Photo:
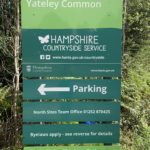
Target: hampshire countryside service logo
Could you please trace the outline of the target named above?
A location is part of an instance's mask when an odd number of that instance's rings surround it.
[[[38,38],[41,44],[45,44],[49,43],[49,37],[50,39],[49,35],[47,35],[43,37],[42,36],[38,36]]]

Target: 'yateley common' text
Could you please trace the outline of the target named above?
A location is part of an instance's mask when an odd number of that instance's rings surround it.
[[[52,9],[65,8],[101,8],[102,5],[101,0],[94,0],[90,1],[88,0],[84,1],[80,0],[26,0],[26,1],[28,5],[28,7],[37,8],[48,8]]]

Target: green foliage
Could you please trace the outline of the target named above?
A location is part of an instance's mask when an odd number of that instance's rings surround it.
[[[126,28],[125,33],[126,31],[126,44],[125,46],[126,52],[123,59],[122,86],[122,95],[121,108],[122,112],[121,121],[121,126],[122,130],[121,135],[121,143],[123,146],[123,150],[149,150],[150,140],[149,136],[150,134],[150,90],[150,55],[149,48],[148,44],[150,43],[148,33],[149,27],[148,29],[150,18],[149,19],[150,9],[150,0],[144,1],[146,0],[134,0],[130,1],[128,0],[127,15]],[[145,44],[147,40],[147,45]]]
[[[135,58],[132,57],[128,54],[125,55],[123,71],[122,88],[122,143],[125,149],[126,150],[148,150],[150,143],[149,134],[150,136],[150,126],[149,128],[150,120],[150,61],[150,57],[149,48],[145,48],[137,53],[134,57]]]
[[[9,0],[1,0],[0,3],[0,82],[3,83],[4,87],[6,85],[12,85],[12,83],[14,75],[14,54],[15,40],[14,38],[16,34],[15,23],[15,1]]]
[[[13,36],[12,33],[14,27],[15,19],[15,4],[16,2],[12,0],[1,0],[0,3],[0,35],[11,36]]]
[[[148,38],[148,33],[147,35],[148,30],[148,26],[150,19],[149,15],[150,13],[150,0],[128,0],[127,15],[126,25],[125,29],[126,35],[126,50],[129,50],[133,52],[131,53],[139,51],[141,47],[144,43],[144,40]]]
[[[11,86],[12,82],[12,79],[14,75],[14,62],[13,58],[14,60],[13,56],[14,58],[12,43],[12,39],[9,37],[5,36],[1,36],[0,39],[0,59],[1,57],[0,62],[0,82],[4,84],[2,85],[6,85],[10,84]]]
[[[141,130],[141,134],[140,135],[133,132],[132,134],[132,132],[128,132],[124,133],[123,147],[122,150],[149,150],[150,141],[149,137],[150,133],[150,129],[146,128],[148,129],[145,129]]]
[[[11,108],[11,102],[12,104],[11,97],[12,97],[11,88],[6,86],[2,87],[0,87],[0,120],[4,120],[8,118],[6,117],[9,117],[9,114],[8,113]]]

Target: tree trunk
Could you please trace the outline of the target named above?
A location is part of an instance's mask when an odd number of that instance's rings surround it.
[[[14,123],[15,127],[13,128],[15,128],[14,133],[15,131],[14,136],[15,136],[14,139],[14,145],[16,145],[16,147],[19,143],[18,139],[19,133],[18,121],[17,116],[18,116],[17,113],[17,107],[19,98],[20,84],[20,11],[19,2],[20,4],[19,0],[15,0],[15,14],[16,18],[15,22],[16,28],[16,34],[14,38],[15,38],[14,51],[14,63],[15,67],[14,88],[14,94],[13,109]]]
[[[126,45],[126,24],[127,16],[127,12],[128,0],[124,0],[124,11],[123,24],[123,54],[125,51],[126,46],[125,48]]]

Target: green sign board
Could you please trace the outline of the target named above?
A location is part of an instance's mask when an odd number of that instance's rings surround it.
[[[76,77],[81,76],[92,76],[94,77],[99,76],[112,77],[121,76],[120,73],[121,75],[120,67],[121,69],[121,64],[93,64],[95,63],[89,64],[90,63],[82,64],[55,64],[46,64],[28,63],[24,63],[22,64],[23,72],[23,76],[28,77],[39,77],[50,76],[63,77],[68,76],[72,77],[72,76]]]
[[[79,28],[83,29],[98,28],[122,28],[122,8],[123,0],[76,0],[72,1],[68,0],[22,0],[22,5],[21,3],[22,9],[22,28],[25,29],[75,29]]]
[[[120,132],[118,124],[96,124],[92,125],[78,124],[61,124],[41,125],[33,125],[29,124],[28,126],[27,124],[23,126],[23,133],[24,137],[23,138],[23,142],[25,145],[29,145],[50,144],[69,144],[76,143],[80,144],[85,143],[119,143],[119,132]]]
[[[107,80],[109,79],[99,80],[45,80],[39,80],[38,77],[95,77],[99,76],[104,77],[121,77],[121,56],[122,24],[122,16],[123,0],[21,0],[22,48],[23,62],[22,60],[23,76],[28,78],[23,81],[23,98],[24,100],[75,99],[83,99],[111,100],[115,99],[119,100],[121,96],[121,80]],[[53,144],[61,144],[108,143],[119,143],[119,124],[99,124],[99,121],[119,121],[119,113],[120,107],[118,102],[63,102],[40,102],[23,102],[23,122],[59,122],[74,121],[78,122],[93,121],[97,124],[90,125],[80,124],[45,124],[41,125],[37,124],[23,124],[23,143],[26,145]],[[97,146],[90,150],[100,150]]]
[[[116,102],[56,102],[33,102],[24,102],[23,105],[23,122],[52,122],[79,121],[119,121],[120,119],[120,103]]]
[[[122,0],[77,0],[73,1],[67,0],[22,0],[22,38],[23,60],[23,75],[27,77],[52,76],[95,76],[121,76],[121,56],[122,24]]]
[[[121,95],[121,81],[119,80],[23,80],[23,99],[26,100],[53,99],[120,99]]]
[[[79,29],[75,31],[70,29],[56,30],[32,30],[26,29],[28,30],[22,30],[22,38],[23,60],[23,75],[28,77],[45,76],[120,76],[121,62],[121,42],[122,34],[120,29],[90,29],[92,30],[86,29]]]
[[[43,146],[45,147],[25,147],[24,150],[120,150],[120,146],[59,146],[47,147]]]

